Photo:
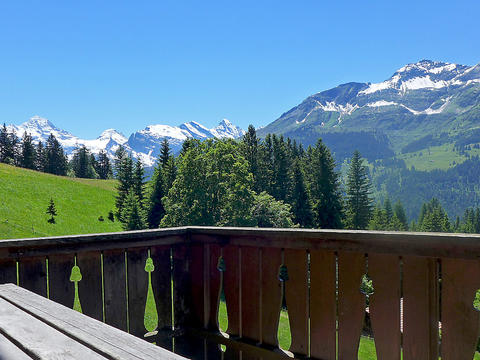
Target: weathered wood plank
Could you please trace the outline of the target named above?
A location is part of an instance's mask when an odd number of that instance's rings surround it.
[[[398,256],[390,255],[369,254],[368,261],[368,271],[374,287],[374,293],[370,297],[369,309],[374,337],[377,356],[378,359],[393,360],[400,360],[401,333],[400,332],[400,264]]]
[[[223,249],[223,256],[225,264],[224,279],[224,289],[228,319],[228,326],[227,333],[233,336],[239,336],[240,334],[241,301],[240,284],[240,248],[233,246],[225,246]]]
[[[336,256],[332,251],[314,250],[310,252],[310,311],[311,353],[311,357],[320,359],[331,360],[336,360]]]
[[[155,268],[151,275],[152,286],[158,315],[158,322],[159,338],[156,343],[167,349],[172,350],[172,340],[170,332],[172,329],[172,284],[171,261],[171,254],[170,247],[159,246],[157,247],[152,247],[150,252]]]
[[[191,258],[191,266],[190,270],[191,284],[191,296],[193,300],[192,305],[193,314],[191,321],[192,321],[191,325],[198,327],[207,328],[208,316],[207,312],[208,307],[207,300],[207,273],[209,269],[208,265],[208,245],[195,245],[190,248]]]
[[[106,323],[119,329],[127,331],[127,307],[126,284],[125,250],[110,250],[103,253],[104,294],[105,308],[105,319]]]
[[[441,351],[442,359],[447,360],[460,359],[471,360],[474,356],[479,334],[479,325],[480,315],[478,311],[474,309],[473,302],[477,290],[480,289],[480,263],[476,260],[442,259],[442,336]]]
[[[17,284],[17,273],[16,260],[14,259],[3,259],[5,260],[0,260],[0,284],[8,283],[12,283]]]
[[[433,360],[438,358],[438,275],[436,260],[434,259],[415,257],[403,257],[403,264],[403,360]]]
[[[77,265],[80,268],[82,279],[78,284],[79,298],[83,314],[87,315],[103,322],[103,306],[102,283],[101,252],[81,252],[77,254]]]
[[[260,281],[261,277],[261,272],[260,249],[257,247],[245,247],[241,249],[241,336],[245,338],[259,342],[261,338],[261,313],[260,309],[261,303],[261,285]]]
[[[184,245],[177,245],[172,248],[173,254],[173,303],[174,329],[183,329],[189,324],[192,314],[191,305],[192,297],[191,299],[190,274],[191,269],[190,264],[190,249]]]
[[[33,359],[29,356],[23,351],[15,345],[8,339],[4,336],[0,334],[0,358],[3,360],[29,360]]]
[[[308,325],[309,313],[308,309],[309,301],[308,295],[307,260],[307,253],[303,250],[284,249],[285,264],[287,267],[289,279],[285,285],[286,289],[285,293],[290,325],[291,337],[291,345],[289,350],[295,354],[304,355],[308,355]]]
[[[48,257],[49,287],[49,298],[52,300],[70,308],[73,308],[75,288],[74,282],[70,282],[71,270],[74,265],[74,254],[70,255],[52,255]]]
[[[219,245],[215,244],[210,244],[212,245],[208,245],[209,253],[207,259],[209,259],[208,287],[209,293],[209,301],[208,324],[207,328],[211,330],[217,331],[219,330],[218,319],[218,314],[221,291],[222,273],[218,268],[218,265],[221,254],[221,249]]]
[[[47,296],[47,280],[46,259],[43,257],[38,257],[34,258],[21,258],[19,262],[19,282],[20,286],[25,288],[35,293],[45,297]]]
[[[86,344],[92,349],[110,359],[136,360],[178,359],[184,359],[161,348],[120,330],[58,304],[11,284],[0,285],[0,298],[5,299],[14,304],[18,308],[31,314],[45,323],[41,326],[48,326],[66,335],[77,343]],[[27,330],[20,332],[22,338],[32,330]],[[80,360],[91,359],[87,356],[82,356]],[[51,341],[56,342],[57,338],[53,336]],[[0,323],[3,324],[3,317]],[[44,359],[51,359],[50,356]],[[26,324],[27,329],[30,324]]]
[[[104,357],[78,342],[65,335],[32,316],[21,310],[4,299],[0,299],[0,332],[7,335],[28,350],[31,356],[40,359],[106,359]]]
[[[148,257],[148,249],[129,249],[127,252],[127,264],[128,286],[128,305],[129,327],[129,332],[134,335],[143,338],[147,331],[144,324],[144,319],[148,287],[148,274],[145,270],[146,261]]]
[[[262,269],[261,273],[262,304],[261,308],[262,314],[262,343],[275,347],[278,347],[278,330],[279,320],[282,302],[282,288],[281,283],[279,280],[279,271],[282,261],[282,256],[281,249],[273,248],[262,248],[261,251],[262,261],[261,259]]]
[[[366,308],[365,295],[360,292],[361,279],[365,272],[365,258],[362,253],[344,252],[338,253],[338,317],[338,360],[348,360],[357,358],[359,341],[364,321]]]

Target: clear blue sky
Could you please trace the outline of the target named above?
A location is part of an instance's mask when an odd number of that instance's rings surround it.
[[[244,127],[251,123],[257,126],[267,124],[311,94],[349,81],[372,82],[383,81],[401,66],[424,58],[472,65],[480,62],[480,28],[479,23],[480,1],[385,1],[180,1],[87,1],[38,1],[6,0],[0,2],[0,122],[19,124],[36,114],[49,118],[53,123],[81,137],[94,138],[104,129],[114,127],[127,135],[152,123],[176,124],[194,120],[213,127],[223,116]]]

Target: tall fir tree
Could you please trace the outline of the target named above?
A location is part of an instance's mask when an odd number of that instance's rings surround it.
[[[305,183],[303,174],[299,164],[298,160],[293,164],[292,179],[291,183],[292,185],[292,189],[289,198],[289,202],[291,205],[291,209],[294,216],[294,222],[298,224],[302,227],[311,227],[313,222],[313,215],[310,200],[307,191]]]
[[[98,155],[98,159],[96,163],[96,171],[100,179],[108,179],[112,177],[112,171],[110,161],[108,157],[106,152],[103,150],[101,150]]]
[[[97,175],[95,171],[95,165],[92,161],[92,155],[88,149],[84,146],[83,146],[75,150],[73,158],[71,164],[73,170],[76,177],[81,178],[95,178]]]
[[[133,230],[138,230],[145,229],[146,227],[145,215],[143,209],[140,205],[140,201],[135,195],[134,191],[127,192],[124,205],[122,209],[122,216],[121,214],[122,221],[122,225],[123,229],[128,231]]]
[[[58,141],[53,134],[49,134],[51,135],[48,137],[45,149],[45,172],[57,175],[66,175],[67,171],[67,159],[64,153],[63,149]]]
[[[164,138],[161,143],[161,147],[159,157],[159,161],[163,169],[166,167],[168,162],[171,155],[171,152],[169,143],[167,139],[165,138]]]
[[[134,167],[133,176],[133,184],[132,189],[135,195],[139,201],[140,202],[140,206],[143,206],[144,199],[145,185],[145,178],[143,165],[141,161],[137,160]]]
[[[243,155],[247,161],[249,166],[249,171],[253,174],[254,183],[253,187],[256,192],[260,191],[259,175],[258,172],[259,141],[256,135],[256,131],[254,125],[249,125],[247,131],[244,135],[242,139],[242,151]]]
[[[33,143],[31,135],[25,132],[22,139],[21,146],[21,150],[20,165],[25,168],[31,169],[35,169],[36,167],[35,163],[36,155],[35,147]]]
[[[123,209],[125,200],[130,190],[134,186],[133,162],[131,158],[120,151],[117,158],[115,160],[116,165],[117,191],[116,199],[115,203],[116,207],[116,215],[119,220],[122,221]]]
[[[321,228],[337,229],[342,227],[343,207],[340,189],[339,175],[335,170],[335,163],[330,151],[320,138],[316,144],[315,148],[309,147],[305,161],[305,173],[314,216],[314,227]]]
[[[165,180],[164,175],[164,171],[162,168],[160,161],[155,169],[153,177],[151,181],[151,190],[148,203],[147,217],[147,221],[149,228],[158,228],[161,220],[165,214],[165,209],[163,203],[163,198],[166,194]]]
[[[171,155],[168,160],[163,172],[164,174],[165,187],[166,191],[171,188],[176,178],[177,174],[177,168],[175,159],[173,155]]]
[[[351,160],[347,175],[346,192],[346,226],[350,229],[367,229],[370,220],[372,209],[371,186],[366,167],[363,164],[363,160],[360,155],[359,151],[355,151]]]
[[[276,200],[286,201],[289,185],[289,178],[288,173],[289,165],[288,160],[287,147],[285,142],[283,136],[278,137],[274,134],[272,137],[273,147],[273,185],[272,194]]]
[[[51,198],[48,206],[45,213],[51,217],[46,221],[51,224],[55,224],[56,223],[55,216],[57,216],[57,211],[53,199]]]
[[[408,231],[409,227],[408,226],[408,222],[405,210],[401,202],[397,201],[394,206],[394,216],[398,219],[400,223],[400,228],[397,230],[404,231]]]
[[[42,142],[40,141],[39,141],[36,148],[35,155],[35,169],[38,171],[44,172],[45,170],[46,163],[45,154],[45,149]]]

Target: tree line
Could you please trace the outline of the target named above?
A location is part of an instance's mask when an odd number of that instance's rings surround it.
[[[20,140],[13,131],[9,131],[5,124],[0,129],[0,163],[4,163],[38,171],[49,173],[62,176],[72,176],[82,178],[92,178],[105,179],[113,177],[112,168],[107,154],[103,150],[96,156],[89,151],[85,146],[79,147],[75,150],[71,161],[68,161],[63,148],[56,138],[53,134],[49,136],[44,144],[40,141],[35,145],[31,135],[25,132]]]

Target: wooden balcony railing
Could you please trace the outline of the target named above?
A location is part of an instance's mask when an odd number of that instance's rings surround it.
[[[360,291],[362,276],[367,275],[373,281],[373,294],[369,295],[369,315],[378,358],[403,360],[444,359],[473,359],[479,335],[479,314],[473,305],[476,292],[480,287],[480,235],[321,230],[185,227],[179,228],[104,234],[32,239],[6,240],[0,242],[0,283],[12,282],[69,307],[81,306],[83,313],[140,337],[147,333],[145,317],[147,311],[148,322],[158,324],[158,333],[151,333],[149,339],[166,348],[196,359],[238,358],[238,352],[242,351],[242,358],[287,358],[291,356],[321,359],[356,359],[366,311],[366,295]],[[292,339],[289,353],[279,350],[277,337],[279,318],[283,300],[287,305]],[[228,314],[228,331],[219,333],[217,317],[222,288]],[[218,343],[227,345],[222,355]]]

